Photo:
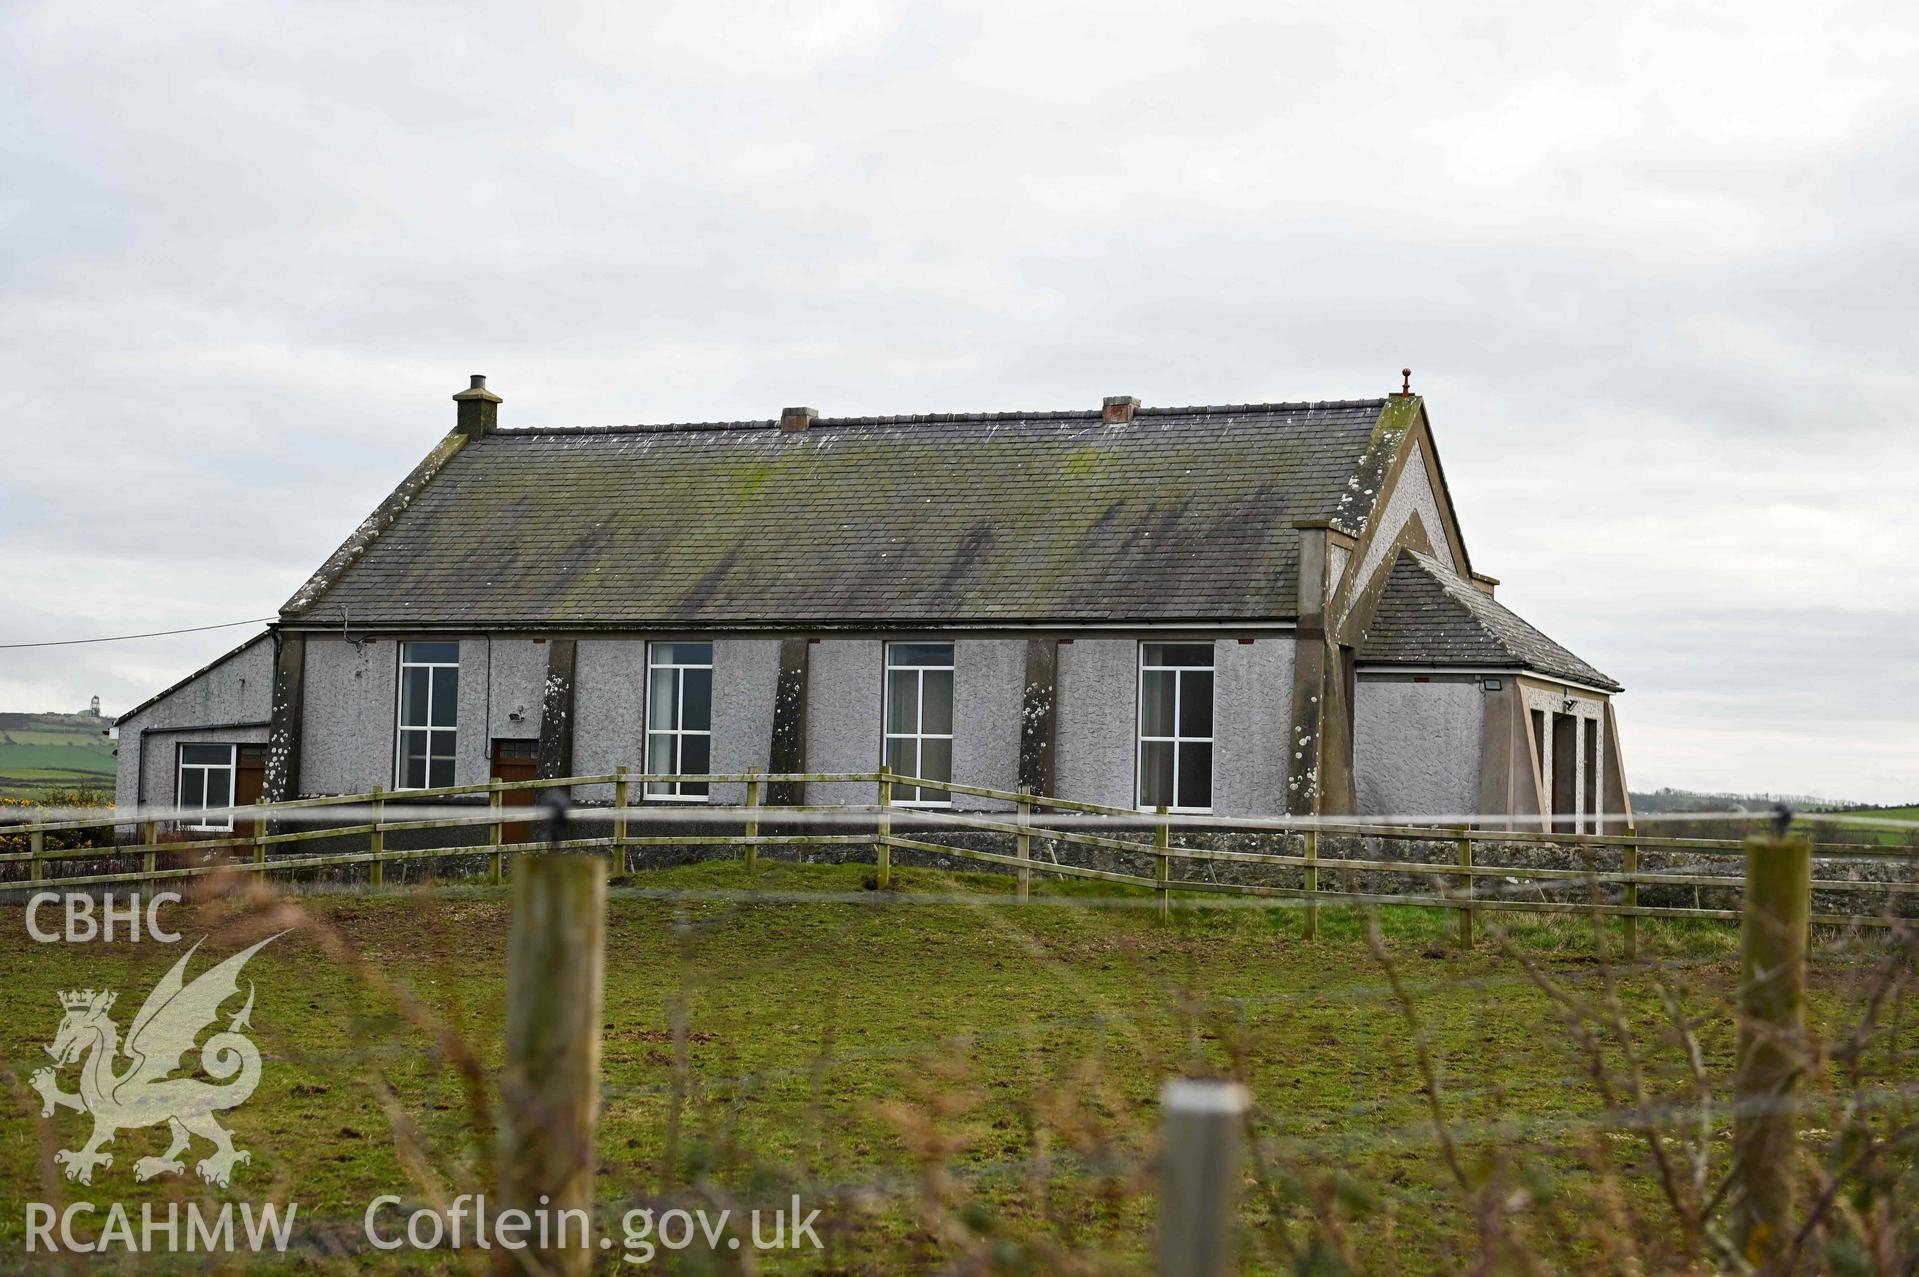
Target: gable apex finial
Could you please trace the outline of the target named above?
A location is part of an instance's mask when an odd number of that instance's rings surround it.
[[[1402,369],[1402,385],[1401,394],[1408,395],[1412,393],[1410,387],[1410,379],[1412,370],[1408,367]]]

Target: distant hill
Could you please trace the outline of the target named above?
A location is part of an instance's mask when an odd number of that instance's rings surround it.
[[[1631,804],[1634,814],[1676,813],[1723,813],[1732,811],[1765,812],[1781,801],[1802,811],[1854,810],[1858,805],[1842,801],[1801,794],[1759,793],[1713,793],[1664,787],[1655,791],[1630,793]]]
[[[1664,788],[1647,793],[1630,794],[1634,816],[1699,814],[1699,822],[1669,820],[1661,824],[1659,832],[1676,837],[1740,837],[1751,830],[1751,821],[1712,821],[1711,816],[1731,812],[1765,813],[1781,800],[1803,816],[1818,812],[1824,819],[1801,819],[1796,828],[1817,842],[1870,843],[1901,847],[1919,846],[1919,805],[1885,806],[1842,802],[1805,795],[1709,793]],[[1856,825],[1838,817],[1855,815],[1869,820]]]
[[[0,713],[0,796],[27,797],[48,789],[112,789],[116,768],[113,742],[104,735],[112,720],[87,714],[64,714]]]

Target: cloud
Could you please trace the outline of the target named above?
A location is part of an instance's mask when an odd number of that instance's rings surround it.
[[[162,628],[271,612],[439,435],[466,372],[489,372],[515,425],[763,416],[792,401],[847,413],[1088,405],[1113,392],[1166,404],[1379,394],[1409,362],[1428,400],[1475,559],[1522,613],[1625,682],[1632,777],[1911,799],[1919,730],[1889,710],[1915,663],[1896,641],[1919,621],[1912,428],[1919,106],[1909,86],[1919,29],[1899,5],[1612,6],[891,4],[182,6],[146,18],[87,3],[17,3],[0,12],[1,377],[8,390],[7,461],[0,482],[0,641]],[[0,698],[13,707],[131,703],[230,644],[219,634],[133,646],[0,655]]]

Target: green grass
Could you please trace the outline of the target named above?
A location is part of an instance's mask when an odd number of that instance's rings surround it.
[[[1819,822],[1815,829],[1825,839],[1864,842],[1876,842],[1889,846],[1904,846],[1919,845],[1919,831],[1886,827],[1876,824],[1848,825],[1842,819],[1850,815],[1873,821],[1902,821],[1919,823],[1919,806],[1848,810],[1832,813],[1840,820]]]
[[[101,734],[108,720],[65,715],[39,715],[5,714],[0,725],[0,793],[26,795],[50,785],[112,788],[116,767],[113,742]]]
[[[1265,1141],[1286,1206],[1246,1192],[1248,1270],[1273,1270],[1272,1217],[1305,1210],[1286,1183],[1340,1182],[1359,1256],[1414,1272],[1455,1267],[1469,1254],[1475,1226],[1435,1149],[1411,1035],[1351,912],[1325,911],[1320,940],[1306,943],[1292,908],[1192,910],[1162,924],[1145,908],[1088,908],[1097,897],[1145,904],[1150,897],[1093,883],[1035,884],[1034,906],[909,902],[931,893],[1008,893],[1006,878],[898,870],[899,898],[861,892],[871,868],[769,863],[753,882],[732,862],[660,870],[630,881],[642,889],[856,893],[860,903],[666,902],[613,892],[607,935],[599,1195],[616,1210],[690,1180],[744,1203],[784,1201],[791,1192],[827,1209],[830,1272],[886,1272],[958,1263],[974,1247],[1012,1272],[1071,1251],[1094,1265],[1137,1271],[1148,1265],[1154,1202],[1135,1170],[1149,1157],[1161,1081],[1186,1072],[1239,1072],[1250,1085]],[[302,1225],[320,1224],[357,1246],[361,1211],[375,1194],[423,1195],[406,1166],[414,1127],[430,1180],[456,1186],[487,1174],[491,1146],[473,1131],[460,1072],[369,974],[405,991],[497,1065],[509,914],[501,890],[465,888],[418,896],[313,895],[296,901],[312,922],[268,947],[247,970],[259,990],[251,1023],[267,1064],[258,1094],[229,1117],[239,1145],[253,1152],[229,1196],[299,1202]],[[1593,1178],[1575,1141],[1600,1103],[1547,998],[1491,943],[1460,953],[1450,912],[1388,909],[1381,926],[1441,1065],[1448,1113],[1468,1134],[1499,1121],[1522,1129],[1467,1144],[1475,1167],[1498,1149],[1529,1158],[1576,1200]],[[60,989],[115,987],[121,1026],[182,949],[149,944],[36,945],[14,915],[0,930],[0,1057],[12,1071],[0,1125],[0,1256],[19,1256],[24,1203],[71,1186],[42,1183],[38,1099],[19,1090],[60,1020]],[[1644,952],[1675,963],[1673,983],[1696,1010],[1727,997],[1737,976],[1736,933],[1713,923],[1642,924]],[[1592,934],[1583,919],[1507,917],[1513,938],[1559,980],[1592,988]],[[153,1130],[124,1132],[87,1198],[133,1202],[203,1194],[197,1183],[134,1184],[130,1165],[165,1142]],[[171,924],[219,955],[274,927],[230,902],[174,909]],[[1621,997],[1636,1024],[1665,1022],[1653,978],[1626,974]],[[1724,1078],[1733,1046],[1723,1014],[1700,1031],[1709,1067]],[[1821,1020],[1841,1017],[1849,977],[1823,969],[1817,980]],[[762,1272],[819,1271],[819,1256],[760,1255]],[[444,1254],[378,1259],[391,1269],[454,1270]],[[83,1119],[63,1112],[50,1125],[60,1148],[78,1145]],[[1043,1192],[1028,1176],[1038,1146],[1056,1170]],[[923,1184],[942,1184],[938,1218],[921,1213]],[[685,1072],[676,1067],[675,1016],[687,1026]],[[373,1256],[327,1265],[311,1255],[299,1262],[348,1273]],[[330,934],[365,966],[328,956]]]

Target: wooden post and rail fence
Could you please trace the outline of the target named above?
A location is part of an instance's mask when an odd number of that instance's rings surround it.
[[[523,859],[514,874],[505,1053],[499,1142],[502,1205],[529,1210],[537,1204],[591,1219],[596,1151],[605,923],[605,866],[595,857],[546,854]],[[1756,1272],[1770,1271],[1786,1256],[1793,1233],[1797,1127],[1793,1093],[1808,1061],[1805,1027],[1806,970],[1813,860],[1809,843],[1782,837],[1753,837],[1744,843],[1743,951],[1730,1213],[1735,1243]],[[1248,1094],[1234,1081],[1175,1078],[1162,1089],[1157,1259],[1163,1277],[1221,1277],[1234,1271]],[[534,1256],[543,1272],[584,1275],[593,1264],[590,1230],[572,1234],[562,1225],[557,1243]],[[1016,822],[1022,888],[1030,866],[1025,843],[1030,813],[1022,806]],[[548,845],[559,849],[564,811],[554,807]],[[1156,848],[1168,849],[1168,823],[1162,810],[1154,824]],[[893,778],[883,771],[877,778],[884,822]],[[1471,837],[1458,833],[1459,868],[1471,866]],[[1470,943],[1474,911],[1460,907],[1461,942]]]
[[[1457,910],[1459,945],[1472,946],[1479,922],[1490,912],[1571,913],[1622,919],[1625,954],[1637,956],[1640,918],[1738,920],[1740,909],[1643,903],[1642,888],[1682,887],[1737,892],[1741,875],[1644,868],[1646,854],[1708,859],[1744,856],[1740,840],[1660,837],[1632,829],[1610,834],[1372,824],[1350,820],[1171,815],[876,771],[856,773],[641,774],[623,768],[604,774],[328,796],[195,813],[200,825],[216,820],[257,831],[163,837],[164,813],[114,813],[60,821],[0,823],[0,901],[21,890],[167,882],[218,874],[339,875],[363,865],[370,888],[384,887],[388,865],[482,856],[486,880],[504,884],[514,857],[543,850],[604,854],[615,872],[625,872],[629,852],[649,848],[731,848],[753,869],[765,847],[871,849],[879,887],[891,887],[896,850],[986,865],[1014,874],[1018,899],[1027,899],[1034,873],[1150,890],[1161,914],[1184,898],[1227,895],[1298,902],[1305,936],[1317,936],[1323,907],[1403,903]],[[1826,875],[1811,882],[1821,895],[1878,906],[1809,914],[1811,924],[1880,927],[1919,911],[1918,849],[1848,842],[1816,847],[1815,867],[1843,863],[1909,866],[1901,882]],[[541,841],[507,843],[506,791],[570,792],[599,787],[612,802],[574,808],[578,834],[552,847]],[[761,799],[773,786],[872,784],[875,803],[766,806]],[[648,786],[676,782],[740,786],[745,804],[648,804]],[[981,804],[976,810],[896,802],[903,787],[936,789]],[[1353,875],[1407,876],[1430,882],[1426,890],[1350,890]],[[1583,868],[1513,862],[1510,852],[1559,854],[1586,861]],[[1282,872],[1286,881],[1223,881],[1214,876],[1224,866],[1244,877],[1261,866]],[[1257,835],[1258,851],[1219,847],[1207,835]],[[434,833],[454,836],[451,845],[401,846]],[[1394,859],[1383,850],[1397,844],[1417,858]],[[128,828],[139,831],[134,843],[109,841]],[[90,834],[91,846],[54,846]],[[432,811],[409,819],[409,806]]]

